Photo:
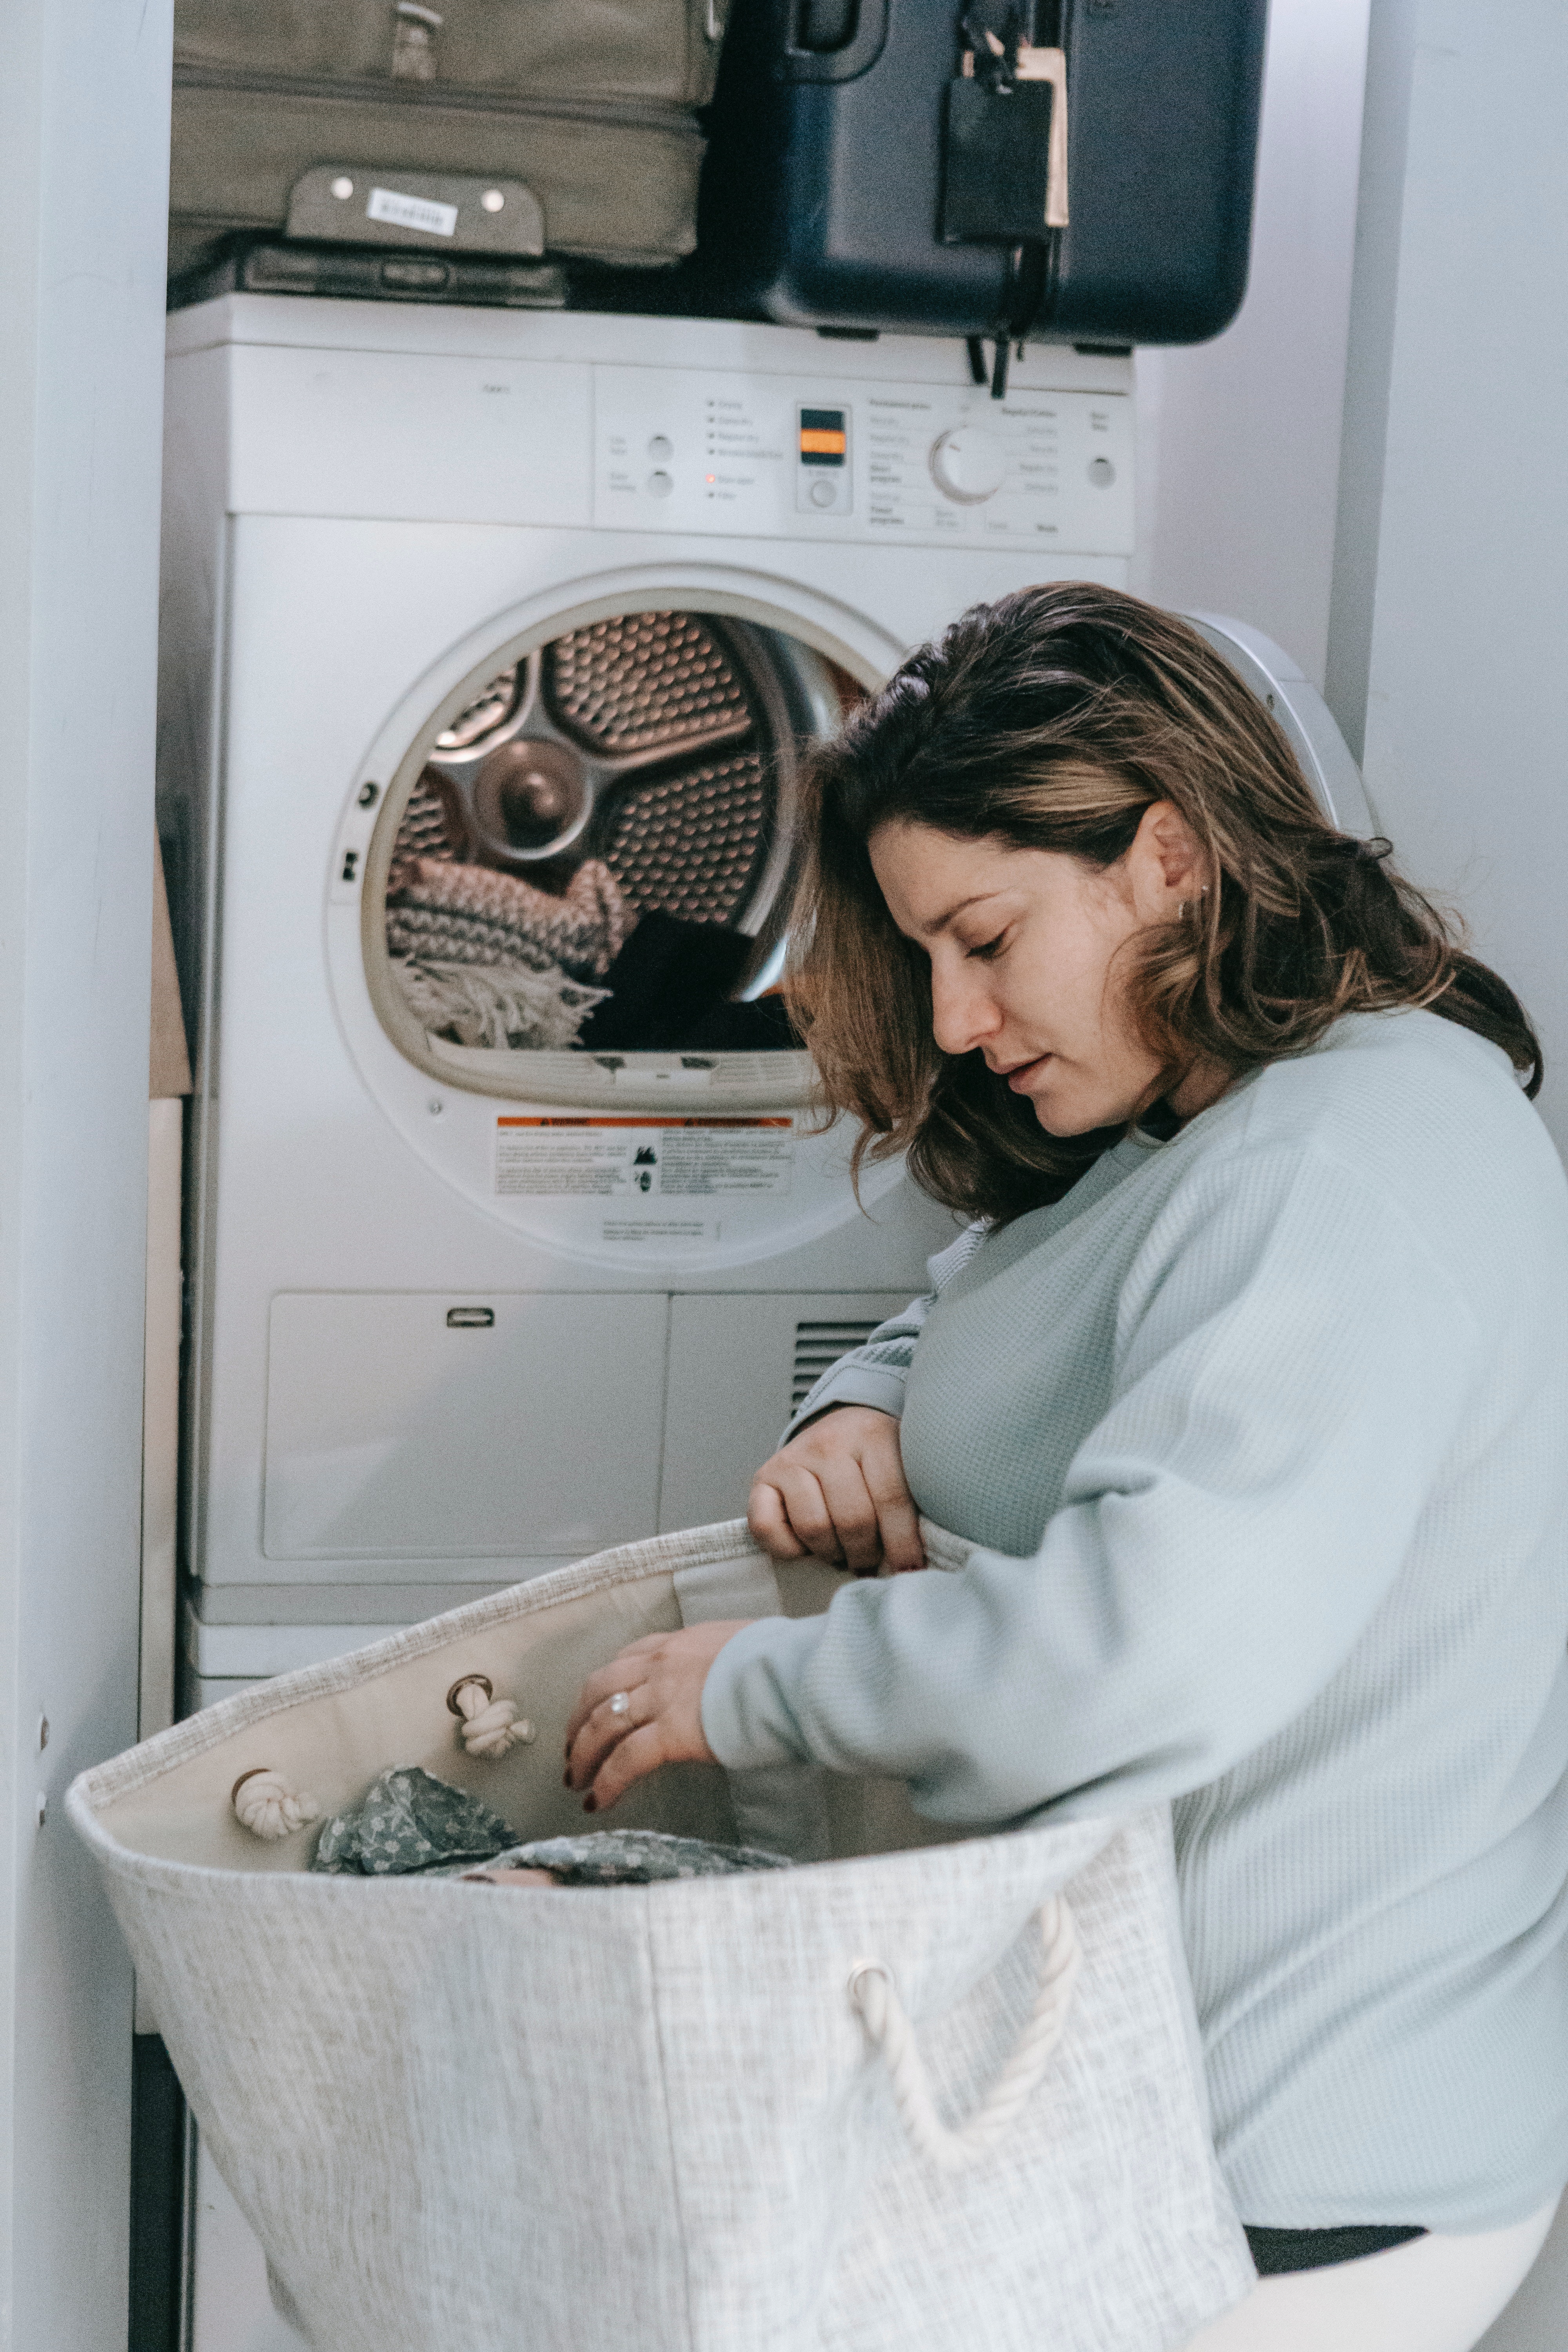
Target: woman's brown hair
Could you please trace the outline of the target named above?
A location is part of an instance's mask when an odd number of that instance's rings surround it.
[[[1002,1221],[1058,1197],[1125,1129],[1055,1139],[974,1052],[949,1056],[932,1040],[929,961],[893,924],[873,875],[868,844],[881,824],[910,820],[958,837],[1067,853],[1103,870],[1127,853],[1146,808],[1165,800],[1181,811],[1217,878],[1189,919],[1143,934],[1127,978],[1133,1017],[1173,1083],[1197,1059],[1237,1072],[1311,1048],[1344,1013],[1424,1006],[1502,1046],[1534,1096],[1542,1077],[1541,1048],[1521,1006],[1500,977],[1463,950],[1447,919],[1389,866],[1390,844],[1344,836],[1327,822],[1278,723],[1225,662],[1184,621],[1129,595],[1084,583],[1032,588],[969,612],[855,712],[814,765],[790,1005],[816,1060],[826,1108],[860,1121],[855,1162],[906,1152],[914,1181],[943,1204]]]

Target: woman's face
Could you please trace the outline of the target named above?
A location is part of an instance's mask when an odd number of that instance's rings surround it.
[[[1064,853],[1010,847],[994,838],[966,840],[911,821],[889,822],[871,835],[868,853],[887,906],[900,929],[930,955],[934,1041],[948,1055],[981,1051],[988,1066],[1033,1104],[1039,1124],[1052,1135],[1069,1136],[1126,1122],[1157,1097],[1166,1073],[1131,1022],[1126,993],[1129,943],[1151,926],[1177,920],[1182,901],[1196,902],[1203,879],[1198,847],[1179,812],[1167,802],[1148,808],[1129,852],[1110,868],[1097,869]],[[1179,1112],[1202,1108],[1201,1100],[1183,1101],[1185,1079],[1172,1095]],[[1204,1100],[1219,1089],[1199,1084]]]

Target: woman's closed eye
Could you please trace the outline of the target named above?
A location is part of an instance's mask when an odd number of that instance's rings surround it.
[[[991,939],[965,949],[966,960],[987,961],[994,961],[1005,945],[1009,936],[1008,929],[1005,929]]]

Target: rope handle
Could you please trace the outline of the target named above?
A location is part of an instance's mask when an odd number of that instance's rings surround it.
[[[1041,1982],[1028,2023],[981,2105],[956,2129],[944,2125],[938,2115],[926,2067],[889,1968],[874,1958],[855,1963],[847,1981],[848,1996],[888,2070],[894,2099],[910,2141],[917,2152],[940,2171],[954,2174],[979,2160],[997,2144],[1039,2086],[1065,2031],[1081,1963],[1081,1950],[1072,1914],[1065,1899],[1053,1895],[1037,1914],[1044,1959]]]
[[[536,1737],[533,1724],[520,1716],[516,1704],[508,1698],[496,1699],[489,1677],[469,1674],[453,1684],[447,1696],[447,1706],[458,1721],[458,1740],[467,1753],[497,1761],[517,1746],[531,1744]],[[321,1806],[311,1795],[294,1789],[274,1767],[252,1767],[237,1778],[231,1790],[230,1806],[240,1825],[263,1842],[274,1842],[293,1834],[321,1817]]]
[[[498,1760],[518,1746],[531,1744],[537,1736],[532,1723],[521,1716],[516,1704],[509,1698],[495,1699],[491,1681],[482,1675],[473,1674],[458,1678],[447,1694],[447,1707],[458,1719],[458,1742],[467,1754]]]
[[[231,1807],[241,1826],[264,1842],[275,1842],[291,1834],[319,1818],[321,1807],[310,1795],[292,1790],[274,1768],[258,1767],[240,1774],[231,1791]]]

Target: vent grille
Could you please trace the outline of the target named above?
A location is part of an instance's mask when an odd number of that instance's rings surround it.
[[[438,790],[433,787],[430,771],[426,770],[411,795],[395,843],[387,885],[389,895],[406,886],[412,863],[422,858],[452,863],[454,856],[445,804]]]
[[[760,760],[749,753],[721,763],[703,766],[627,793],[617,808],[614,831],[603,855],[626,895],[638,908],[656,908],[692,922],[729,923],[750,892],[767,847],[767,795]]]
[[[545,654],[550,697],[557,719],[601,756],[658,749],[674,753],[690,740],[710,740],[718,729],[737,735],[747,732],[751,719],[744,691],[716,641],[693,615],[668,611],[603,621],[554,640]]]
[[[514,664],[489,681],[480,694],[457,715],[436,740],[437,751],[468,750],[504,723],[515,709],[518,698],[521,665]]]
[[[791,1413],[796,1412],[817,1379],[845,1354],[865,1344],[878,1326],[877,1319],[801,1322],[796,1323],[792,1391]]]

